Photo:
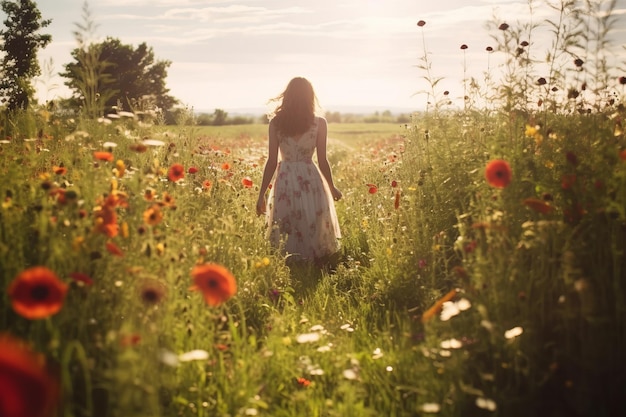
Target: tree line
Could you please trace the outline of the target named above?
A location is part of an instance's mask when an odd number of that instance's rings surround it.
[[[72,92],[71,97],[47,104],[84,117],[95,118],[104,116],[108,113],[121,111],[140,112],[154,111],[169,112],[179,101],[170,95],[166,83],[167,71],[172,62],[157,59],[152,48],[145,43],[135,46],[124,44],[118,39],[109,36],[102,42],[94,42],[96,26],[86,1],[82,10],[82,22],[76,24],[76,29],[73,33],[78,46],[71,52],[72,61],[64,65],[64,70],[60,74]],[[51,35],[41,33],[52,21],[43,18],[34,0],[2,0],[0,6],[5,15],[4,27],[0,32],[0,105],[5,115],[27,110],[35,103],[34,78],[42,74],[37,58],[37,53],[52,41]]]

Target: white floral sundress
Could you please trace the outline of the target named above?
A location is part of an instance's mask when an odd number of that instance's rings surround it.
[[[317,165],[311,160],[316,149],[319,120],[316,116],[310,129],[298,138],[279,136],[280,160],[278,164],[275,180],[269,195],[268,223],[270,227],[268,233],[271,244],[293,259],[302,260],[315,260],[336,253],[340,247],[339,240],[341,233],[331,192]]]

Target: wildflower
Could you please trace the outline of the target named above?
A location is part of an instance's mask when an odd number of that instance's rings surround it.
[[[172,209],[175,209],[176,207],[174,198],[168,193],[167,192],[163,192],[161,201],[158,203],[162,206],[168,207]]]
[[[506,331],[505,331],[504,335],[506,339],[512,339],[522,334],[523,332],[523,328],[518,326]]]
[[[112,162],[114,159],[113,154],[109,152],[103,151],[94,151],[93,155],[95,159],[108,162]]]
[[[242,185],[246,188],[251,188],[253,185],[253,181],[248,177],[244,177],[241,182],[242,182]]]
[[[143,212],[143,217],[144,223],[153,226],[159,224],[163,218],[163,214],[158,204],[154,204]]]
[[[466,44],[462,44],[460,47],[461,50],[465,50],[469,48],[468,47]]]
[[[93,280],[89,275],[82,273],[78,272],[74,272],[69,274],[70,278],[72,278],[72,280],[85,286],[89,286],[93,285]]]
[[[447,301],[442,304],[442,309],[440,317],[441,321],[446,321],[462,312],[467,310],[471,307],[471,303],[467,299],[463,298],[457,302],[451,301]]]
[[[193,288],[201,291],[208,305],[213,306],[217,306],[226,301],[237,293],[237,284],[235,278],[228,269],[221,265],[210,263],[195,266],[192,270],[191,273],[195,284]]]
[[[426,22],[424,20],[420,20],[417,22],[417,26],[420,27],[421,27],[425,26]]]
[[[121,336],[120,341],[120,345],[123,347],[130,347],[135,346],[139,344],[141,340],[141,336],[139,334],[133,333],[134,334],[129,334]]]
[[[621,161],[626,162],[626,149],[619,151],[619,157]]]
[[[497,407],[496,403],[492,400],[487,398],[479,397],[475,399],[475,402],[477,407],[488,410],[489,411],[495,411]]]
[[[140,143],[136,143],[138,144],[133,144],[129,146],[129,149],[135,152],[139,153],[143,153],[147,151],[147,147],[146,144]]]
[[[178,360],[181,362],[197,361],[201,360],[205,360],[209,358],[209,354],[206,350],[196,349],[191,351],[183,353],[178,356]]]
[[[184,169],[183,165],[177,163],[173,163],[170,167],[168,171],[168,179],[173,182],[176,182],[184,178]]]
[[[579,68],[584,64],[584,61],[582,59],[578,58],[577,57],[574,61],[575,66]]]
[[[121,257],[125,256],[122,250],[116,245],[112,242],[108,241],[110,242],[106,242],[106,248],[109,253],[115,256]]]
[[[297,342],[301,344],[306,343],[312,343],[318,341],[321,337],[319,332],[312,332],[310,333],[306,333],[297,335],[296,340]]]
[[[163,300],[165,296],[165,287],[159,281],[152,279],[144,279],[141,283],[139,290],[139,294],[142,301],[147,305],[153,305],[157,304]]]
[[[537,81],[537,85],[543,85],[547,84],[547,82],[545,78],[544,77],[540,77]]]
[[[53,169],[54,174],[59,175],[65,175],[67,172],[67,168],[66,168],[62,166],[53,166],[52,171]]]
[[[116,166],[114,171],[116,176],[119,178],[123,177],[125,173],[126,169],[126,167],[124,161],[120,159],[116,161]]]
[[[229,171],[231,167],[229,163],[225,162],[221,165],[221,169],[227,171],[228,169]]]
[[[441,310],[443,303],[451,300],[455,297],[457,293],[457,289],[453,289],[450,291],[441,298],[435,302],[433,306],[423,313],[422,318],[422,322],[426,322],[439,312]]]
[[[529,44],[529,42],[527,41],[522,41],[520,44],[521,47],[527,47]]]
[[[493,47],[489,46],[487,46],[486,49],[487,52],[493,52]]]
[[[0,334],[0,414],[4,417],[42,417],[50,415],[56,407],[59,396],[59,383],[46,371],[42,355],[33,351],[23,342],[7,334]]]
[[[22,316],[28,319],[40,319],[48,317],[59,312],[63,305],[68,286],[60,280],[54,272],[47,268],[42,266],[35,266],[22,271],[13,281],[9,286],[8,290],[8,294],[11,299],[13,309]]]
[[[311,382],[311,381],[303,377],[298,377],[296,381],[300,386],[305,387],[305,388],[310,386]]]
[[[96,210],[94,220],[95,225],[94,227],[94,231],[105,234],[109,238],[115,237],[119,232],[119,226],[117,223],[117,214],[114,208],[108,205],[105,205]]]
[[[522,201],[522,203],[531,209],[537,212],[544,214],[550,213],[554,208],[549,204],[543,200],[535,198],[527,198]]]
[[[509,27],[510,26],[506,23],[503,23],[499,25],[498,29],[504,31],[508,29]]]
[[[487,164],[485,172],[485,176],[489,185],[498,188],[504,188],[508,186],[511,182],[512,172],[510,166],[507,161],[501,160],[492,160]]]
[[[399,209],[400,203],[400,199],[401,195],[399,191],[396,191],[394,205],[394,207],[396,210]]]
[[[398,181],[394,180],[391,181],[391,186],[392,188],[396,188],[398,185]]]
[[[203,189],[208,190],[212,187],[212,182],[209,180],[204,180],[202,184]]]
[[[376,185],[374,184],[366,184],[367,187],[369,187],[368,191],[370,194],[374,194],[377,193],[378,189]]]
[[[189,168],[188,171],[189,174],[194,174],[198,172],[198,168],[197,168],[193,166]]]

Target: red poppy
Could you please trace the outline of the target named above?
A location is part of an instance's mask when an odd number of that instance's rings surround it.
[[[89,275],[82,273],[78,272],[74,272],[69,274],[70,277],[76,282],[82,283],[84,285],[89,286],[93,285],[93,280]]]
[[[13,309],[22,316],[28,319],[40,319],[48,317],[57,313],[61,310],[68,287],[65,283],[60,280],[54,272],[47,268],[42,266],[34,266],[23,271],[13,280],[8,289],[8,294],[11,299]]]
[[[210,263],[195,266],[191,272],[195,285],[191,288],[202,292],[206,302],[211,306],[217,306],[226,301],[237,293],[237,284],[235,279],[228,269],[221,265]]]
[[[104,151],[95,151],[93,154],[95,159],[99,160],[104,161],[112,162],[114,159],[114,157],[112,153]]]
[[[392,181],[391,182],[391,186],[394,188],[398,186],[398,181],[394,180]]]
[[[242,180],[242,185],[246,188],[251,188],[253,185],[253,181],[248,177],[244,177]]]
[[[485,172],[485,176],[489,185],[498,188],[503,188],[507,187],[510,183],[512,178],[512,172],[510,166],[507,161],[501,160],[492,160],[487,164]]]
[[[189,168],[188,171],[189,174],[194,174],[198,172],[198,168],[192,166],[192,167]]]
[[[368,191],[370,194],[374,194],[377,193],[378,189],[376,185],[374,184],[367,184],[365,185],[369,188]]]
[[[537,212],[544,214],[550,213],[553,209],[553,206],[552,206],[543,200],[535,198],[527,198],[522,201],[522,203],[531,209]]]
[[[124,255],[123,251],[116,245],[112,242],[108,241],[110,242],[106,242],[106,248],[108,252],[115,256],[123,257]]]
[[[0,338],[0,415],[4,417],[43,417],[51,415],[58,401],[59,393],[59,383],[46,370],[41,355],[33,351],[22,342],[4,333]]]
[[[168,171],[168,177],[170,181],[175,182],[176,182],[184,178],[185,173],[184,172],[184,166],[178,163],[176,163],[171,165]]]

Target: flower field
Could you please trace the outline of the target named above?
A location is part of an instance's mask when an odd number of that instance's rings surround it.
[[[557,100],[553,85],[538,81],[527,85],[519,75],[517,80],[503,79],[498,109],[449,109],[433,83],[429,111],[414,114],[410,124],[386,126],[382,131],[363,125],[329,125],[329,158],[336,184],[345,195],[336,205],[342,231],[341,252],[325,269],[288,264],[264,240],[265,221],[254,212],[267,146],[266,126],[238,126],[237,130],[201,129],[189,124],[165,127],[131,111],[99,120],[72,118],[42,109],[16,114],[10,121],[13,134],[0,140],[0,337],[0,415],[8,417],[69,416],[273,416],[621,416],[626,372],[626,161],[624,76],[613,80],[610,97],[591,99],[584,94]],[[514,28],[498,26],[499,51],[519,56]],[[428,73],[430,57],[425,51],[422,69]],[[515,58],[504,65],[518,75]],[[470,104],[480,93],[468,91]]]

